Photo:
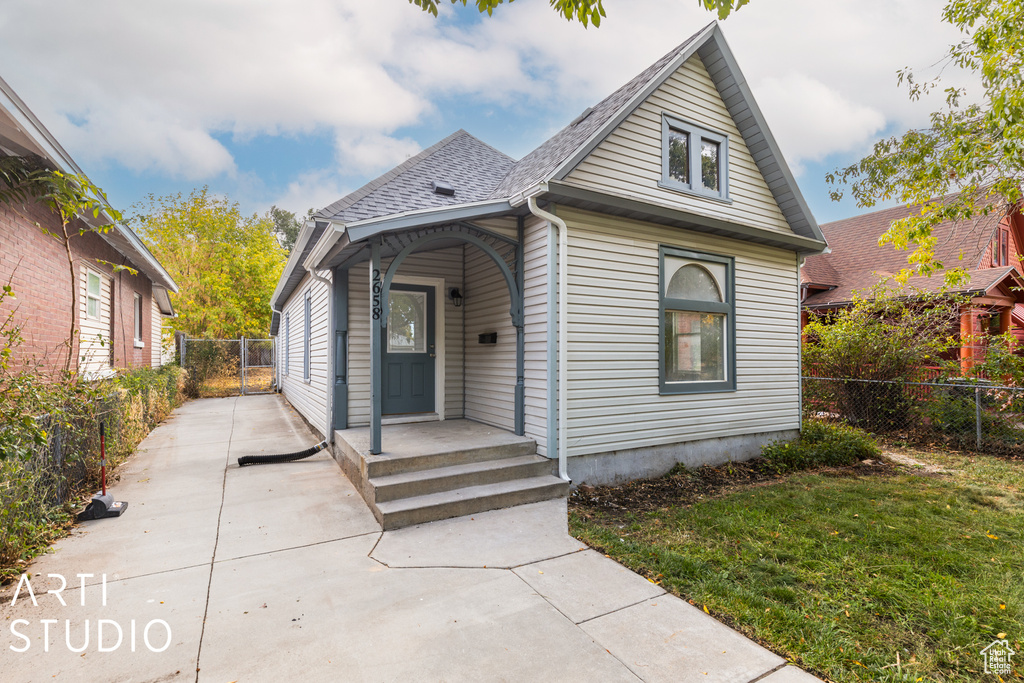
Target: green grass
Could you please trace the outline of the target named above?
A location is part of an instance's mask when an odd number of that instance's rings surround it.
[[[818,675],[836,681],[973,681],[998,678],[985,675],[979,651],[1004,632],[1015,650],[1021,653],[1024,628],[1024,495],[1020,492],[1024,463],[951,456],[941,465],[964,469],[950,476],[876,475],[798,474],[771,485],[756,487],[693,504],[640,515],[617,516],[575,505],[569,520],[574,535],[648,577]],[[1013,678],[1021,680],[1024,664],[1022,653]]]

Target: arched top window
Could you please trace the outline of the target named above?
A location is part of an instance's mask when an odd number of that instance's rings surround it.
[[[724,302],[721,290],[714,277],[708,269],[698,264],[691,263],[682,266],[673,274],[667,288],[666,295],[671,298],[699,301],[718,302]]]
[[[735,261],[730,257],[688,251],[674,247],[664,246],[660,248],[661,260],[661,278],[660,393],[673,394],[735,390],[735,321],[733,273]]]

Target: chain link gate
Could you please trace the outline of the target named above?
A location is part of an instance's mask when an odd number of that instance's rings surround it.
[[[228,340],[186,338],[183,334],[179,342],[181,366],[187,371],[185,387],[186,394],[193,398],[202,398],[271,393],[275,384],[275,354],[276,348],[274,339],[249,339],[245,338]]]
[[[272,393],[275,383],[275,339],[251,339],[241,338],[242,352],[241,364],[242,378],[241,383],[242,395]]]

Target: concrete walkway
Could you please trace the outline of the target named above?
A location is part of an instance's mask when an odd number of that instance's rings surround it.
[[[121,518],[87,522],[30,567],[35,605],[24,582],[13,606],[14,585],[0,592],[0,677],[6,681],[431,681],[719,681],[784,683],[816,680],[691,606],[567,536],[564,501],[550,501],[384,533],[333,460],[324,454],[296,463],[238,468],[235,459],[242,454],[299,450],[315,440],[293,411],[277,395],[191,401],[155,430],[120,472],[111,493],[131,506]]]

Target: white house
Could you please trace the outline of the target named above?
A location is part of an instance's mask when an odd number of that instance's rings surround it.
[[[334,453],[379,516],[392,526],[565,492],[565,482],[608,483],[663,473],[679,462],[694,465],[751,457],[767,441],[795,434],[801,425],[799,266],[804,255],[821,252],[826,245],[717,25],[711,23],[518,162],[460,130],[315,215],[303,229],[272,300],[281,391],[314,428],[335,442]],[[477,439],[513,440],[540,465],[518,475],[502,469],[497,450],[465,457],[405,457],[443,449],[439,435],[455,438],[461,430]],[[525,480],[514,499],[497,495],[514,481]],[[444,501],[458,499],[461,506],[440,510]],[[439,510],[412,516],[418,505]]]

